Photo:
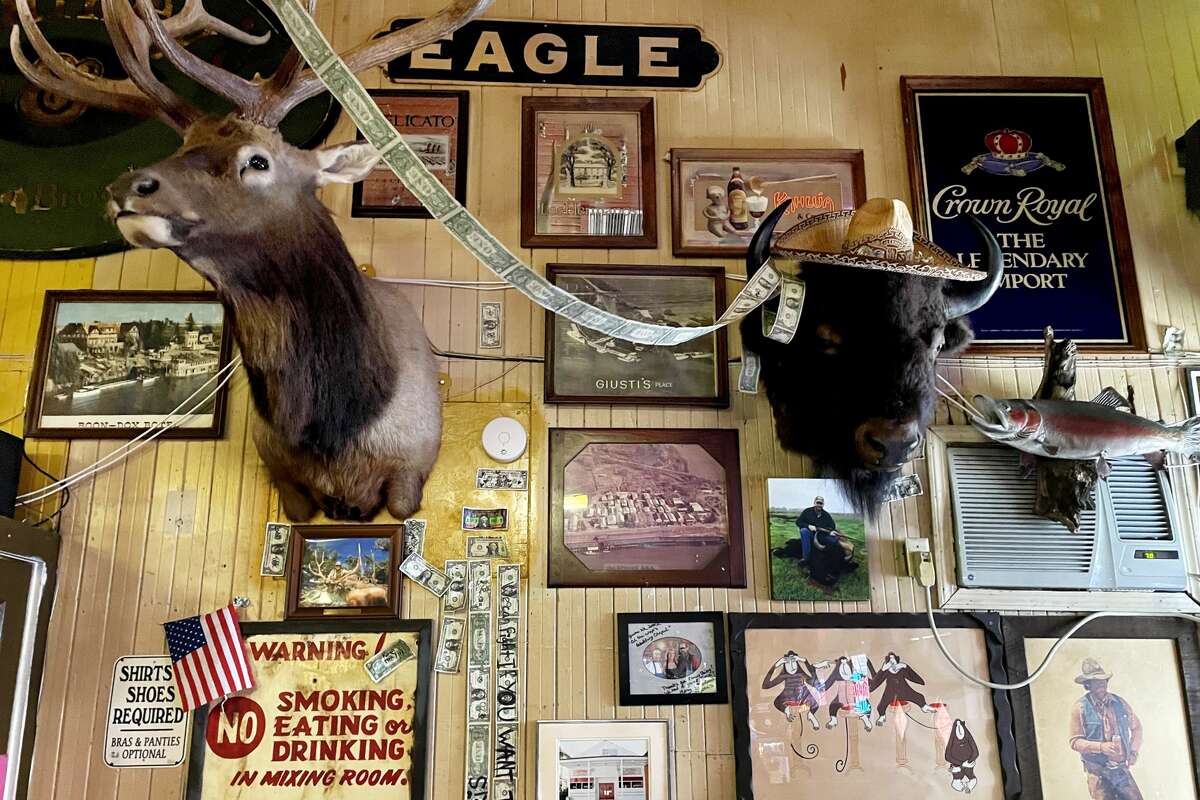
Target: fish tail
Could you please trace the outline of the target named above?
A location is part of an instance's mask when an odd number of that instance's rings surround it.
[[[1184,454],[1194,459],[1200,457],[1200,414],[1170,427],[1180,432],[1182,440],[1182,449]]]

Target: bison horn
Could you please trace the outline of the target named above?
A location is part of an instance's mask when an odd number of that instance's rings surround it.
[[[976,282],[957,282],[945,284],[943,289],[946,305],[947,320],[965,316],[983,306],[999,287],[1003,276],[1003,258],[998,241],[988,228],[974,215],[967,215],[968,220],[978,233],[984,245],[987,276],[984,280]]]
[[[786,201],[778,205],[764,220],[755,233],[750,243],[747,255],[746,265],[747,277],[752,276],[770,257],[771,240],[777,224],[792,202],[790,196]]]

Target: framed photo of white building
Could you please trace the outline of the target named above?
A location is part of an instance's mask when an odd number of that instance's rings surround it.
[[[673,800],[674,792],[671,762],[671,724],[668,719],[631,720],[541,721],[537,723],[537,800]]]

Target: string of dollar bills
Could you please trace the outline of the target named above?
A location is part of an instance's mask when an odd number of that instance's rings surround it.
[[[644,345],[675,346],[712,333],[739,320],[774,296],[785,282],[800,283],[785,276],[768,260],[749,277],[746,286],[713,325],[678,327],[634,321],[594,306],[549,282],[512,253],[454,198],[448,189],[428,169],[371,98],[368,92],[332,47],[298,0],[266,0],[309,65],[402,183],[447,230],[478,260],[537,304],[580,325],[618,339]],[[790,341],[796,327],[786,327],[800,316],[780,313],[771,326],[764,325],[778,341]]]

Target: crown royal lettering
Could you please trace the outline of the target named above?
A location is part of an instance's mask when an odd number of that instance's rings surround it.
[[[1091,210],[1099,198],[1095,191],[1081,198],[1050,198],[1042,187],[1028,186],[1017,191],[1013,198],[967,198],[967,187],[961,184],[953,184],[940,189],[933,198],[932,207],[933,214],[940,219],[950,220],[964,214],[973,214],[980,217],[994,217],[999,224],[1010,224],[1024,220],[1040,226],[1049,226],[1063,218],[1073,217],[1083,222],[1092,222]]]

